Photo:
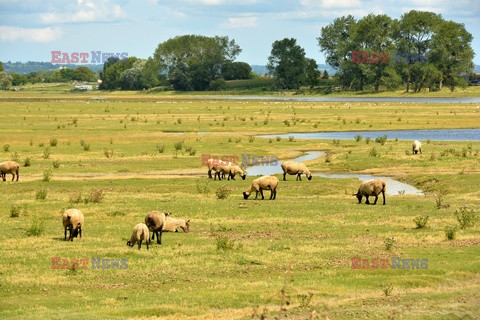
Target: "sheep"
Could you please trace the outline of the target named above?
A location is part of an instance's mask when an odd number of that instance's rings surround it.
[[[420,141],[416,140],[412,143],[412,152],[413,154],[417,154],[419,151],[421,155],[422,154],[421,143]]]
[[[78,236],[82,237],[82,229],[84,225],[84,215],[80,210],[76,209],[69,209],[64,212],[62,217],[64,229],[64,240],[67,241],[67,229],[70,230],[69,240],[73,242],[73,238]]]
[[[356,194],[353,195],[357,197],[359,204],[361,204],[362,197],[365,196],[366,200],[365,204],[370,204],[369,200],[369,196],[375,196],[375,200],[373,204],[376,205],[378,198],[378,196],[381,192],[383,196],[383,205],[385,205],[385,198],[386,184],[383,180],[377,179],[373,179],[371,180],[365,181],[361,183],[359,188]]]
[[[250,195],[254,190],[256,191],[256,195],[255,199],[257,199],[258,195],[259,191],[262,197],[262,201],[264,199],[263,190],[271,190],[271,193],[270,200],[275,200],[276,198],[276,191],[279,181],[276,177],[272,176],[264,176],[262,177],[254,180],[249,188],[244,192],[243,191],[244,199],[247,200]]]
[[[126,245],[132,247],[137,243],[138,243],[138,250],[142,249],[141,248],[142,242],[145,239],[146,243],[147,250],[149,250],[150,238],[149,229],[146,224],[142,223],[138,223],[133,229],[133,230],[132,234],[130,238],[127,242]]]
[[[12,180],[10,181],[14,181],[16,174],[16,181],[18,181],[19,177],[19,167],[20,167],[19,163],[18,163],[14,161],[6,161],[1,163],[0,164],[0,174],[2,178],[3,181],[6,181],[6,174],[11,174],[12,176]]]
[[[300,180],[301,182],[301,174],[305,174],[308,180],[312,180],[312,175],[307,167],[303,163],[291,161],[284,161],[281,166],[284,173],[283,174],[283,180],[286,181],[286,175],[287,173],[291,175],[297,175],[296,181]]]
[[[214,170],[215,171],[215,175],[214,179],[215,181],[218,174],[219,180],[221,180],[220,175],[220,170],[224,167],[230,166],[232,164],[228,161],[225,161],[212,158],[207,160],[208,170],[208,177],[211,178],[212,178],[212,176],[211,171]]]
[[[145,217],[145,223],[152,232],[152,238],[150,239],[154,240],[156,234],[157,238],[157,244],[161,245],[161,241],[163,229],[165,225],[166,216],[170,215],[168,214],[170,213],[161,213],[157,211],[152,211],[147,213]]]
[[[226,180],[230,180],[230,178],[235,181],[235,175],[239,175],[244,181],[246,177],[246,173],[238,166],[231,164],[227,166],[220,167],[218,172],[215,174],[219,174],[219,180],[221,180],[220,178],[220,173],[222,176],[222,178],[225,178],[225,175],[228,174],[228,179]]]
[[[178,232],[178,228],[180,228],[185,232],[189,232],[189,230],[190,220],[180,219],[176,219],[169,216],[166,219],[165,225],[163,228],[163,232]]]

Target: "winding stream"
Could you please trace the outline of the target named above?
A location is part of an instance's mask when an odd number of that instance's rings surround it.
[[[387,195],[396,195],[403,194],[424,196],[422,191],[408,184],[401,182],[389,177],[381,176],[377,176],[366,174],[312,174],[315,176],[326,178],[356,178],[362,181],[373,179],[381,179],[385,181],[387,185]],[[268,175],[283,174],[283,171],[281,167],[281,161],[276,165],[248,167],[246,171],[248,176]],[[326,152],[316,151],[310,151],[303,155],[292,160],[294,161],[303,162],[313,160],[326,155]],[[287,179],[295,179],[295,176],[287,176]]]

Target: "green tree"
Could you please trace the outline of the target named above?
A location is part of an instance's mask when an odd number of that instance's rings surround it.
[[[26,84],[28,82],[28,78],[25,75],[21,74],[13,73],[11,74],[12,78],[12,85],[17,86]]]
[[[226,80],[236,80],[251,79],[252,77],[252,70],[249,64],[244,62],[226,62],[222,67],[221,71],[222,77]]]
[[[328,79],[329,77],[329,75],[326,69],[325,69],[322,75],[322,79]]]
[[[73,69],[72,76],[72,80],[83,81],[89,82],[93,82],[97,80],[97,75],[90,69],[84,66],[82,66],[77,68]]]
[[[278,88],[285,89],[298,89],[305,81],[306,76],[305,73],[307,61],[306,62],[305,52],[303,48],[296,44],[296,39],[290,38],[291,39],[286,38],[284,39],[275,41],[272,45],[271,53],[268,59],[267,67],[274,76],[275,84]]]
[[[240,47],[232,40],[227,37],[209,37],[197,35],[185,35],[176,37],[159,44],[154,54],[154,58],[158,65],[160,74],[166,74],[167,78],[176,90],[205,90],[209,88],[210,82],[221,77],[221,68],[225,63],[232,62],[241,51]]]
[[[443,21],[436,26],[434,35],[431,41],[431,49],[429,57],[436,68],[441,72],[442,76],[439,87],[442,88],[443,81],[450,86],[450,90],[453,92],[456,85],[464,83],[463,78],[459,75],[463,72],[468,73],[473,70],[473,65],[472,61],[474,54],[471,44],[473,38],[471,34],[467,32],[463,24],[458,23],[451,21]]]
[[[306,68],[305,72],[306,74],[306,78],[305,83],[311,87],[312,88],[317,85],[318,85],[319,81],[320,76],[321,78],[321,73],[318,69],[318,65],[314,59],[307,58],[306,61]]]
[[[3,63],[0,61],[0,72],[4,71]]]
[[[412,10],[402,15],[398,23],[398,27],[393,31],[397,49],[401,52],[427,56],[431,41],[434,34],[435,26],[439,24],[442,19],[440,15],[430,12],[425,12]],[[429,68],[425,68],[425,63],[417,62],[413,63],[397,63],[396,66],[398,71],[403,74],[407,93],[410,89],[410,85],[413,80],[415,87],[414,91],[419,91],[422,87],[421,83],[428,77],[428,74],[422,74],[423,71],[432,70]]]
[[[8,74],[4,71],[0,71],[0,86],[3,90],[7,90],[11,87],[13,78],[12,76]]]
[[[130,57],[127,59],[123,59],[121,60],[117,57],[110,57],[104,64],[103,70],[100,74],[100,78],[102,81],[101,86],[100,84],[99,89],[106,90],[112,90],[121,88],[120,77],[124,70],[130,69],[138,58],[134,57]]]

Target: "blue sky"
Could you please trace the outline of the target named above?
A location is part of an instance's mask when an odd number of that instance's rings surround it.
[[[45,0],[40,1],[24,0],[0,0],[0,61],[52,61],[51,51],[56,50],[69,53],[98,51],[107,52],[127,52],[129,56],[144,58],[151,57],[158,44],[174,36],[188,34],[199,34],[208,36],[225,35],[237,42],[243,50],[237,60],[255,64],[266,64],[273,41],[293,37],[306,51],[308,57],[316,59],[318,63],[324,63],[324,56],[320,51],[316,39],[320,34],[321,28],[332,22],[334,18],[349,14],[353,15],[358,19],[370,13],[380,14],[384,13],[393,18],[398,18],[404,13],[412,9],[430,11],[442,14],[443,18],[466,24],[466,29],[475,37],[471,45],[476,53],[474,62],[480,65],[480,0],[414,0],[381,1],[365,0],[169,0]]]

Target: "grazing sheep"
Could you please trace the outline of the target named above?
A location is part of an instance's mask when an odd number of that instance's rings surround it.
[[[138,250],[142,249],[141,248],[142,242],[144,239],[146,242],[147,250],[149,250],[150,239],[149,230],[146,224],[142,223],[138,223],[133,229],[133,232],[128,242],[127,240],[127,246],[133,247],[137,242],[138,244]]]
[[[12,180],[10,181],[14,181],[16,174],[16,181],[18,181],[19,177],[19,169],[20,165],[17,162],[13,161],[7,161],[0,163],[0,174],[2,178],[3,181],[6,181],[6,174],[11,174],[12,176]]]
[[[258,195],[259,191],[262,197],[262,201],[264,199],[263,190],[271,190],[271,193],[270,200],[275,200],[276,198],[276,189],[278,185],[279,181],[276,177],[272,176],[264,176],[262,177],[254,180],[249,188],[244,192],[243,191],[244,199],[247,200],[251,193],[251,192],[256,191],[256,195],[255,199],[257,199]]]
[[[176,219],[168,216],[166,219],[165,225],[163,228],[163,232],[178,232],[178,228],[180,228],[185,232],[189,232],[189,230],[190,220],[180,219]]]
[[[377,202],[379,193],[382,193],[383,197],[383,205],[385,205],[385,198],[386,184],[383,180],[377,179],[373,179],[366,181],[362,182],[356,194],[353,195],[357,197],[360,205],[363,196],[365,196],[366,200],[365,204],[370,204],[369,200],[369,196],[375,196],[375,200],[373,204],[375,205]]]
[[[297,175],[297,176],[296,180],[300,180],[301,182],[301,174],[305,174],[309,181],[310,180],[312,179],[312,175],[307,167],[303,163],[291,161],[284,161],[281,166],[284,173],[283,174],[283,180],[286,181],[286,175],[287,173],[291,175]]]
[[[145,217],[145,223],[148,227],[148,229],[152,231],[152,240],[154,240],[156,234],[157,238],[157,244],[161,244],[161,241],[163,229],[165,225],[166,216],[170,215],[168,214],[170,213],[161,213],[157,211],[152,211],[147,213]]]
[[[70,230],[69,239],[71,241],[73,241],[73,238],[78,236],[82,237],[82,228],[84,224],[84,215],[80,210],[76,209],[69,209],[64,212],[62,217],[64,229],[64,240],[67,240],[66,233],[67,235],[67,229]]]
[[[208,177],[211,178],[212,178],[212,174],[211,173],[212,170],[215,171],[215,175],[214,179],[215,181],[218,174],[219,179],[220,181],[220,170],[224,167],[230,166],[232,164],[228,161],[225,161],[211,158],[207,160],[208,168]]]
[[[218,172],[215,174],[218,174],[220,181],[220,173],[223,179],[224,179],[226,174],[228,174],[228,179],[226,180],[230,180],[230,178],[235,181],[235,175],[239,175],[244,181],[246,177],[246,173],[238,166],[231,164],[227,166],[220,167]]]
[[[419,151],[421,155],[422,154],[421,143],[420,141],[416,140],[412,143],[412,152],[413,154],[417,154]]]

